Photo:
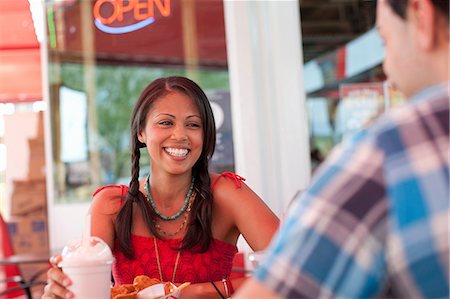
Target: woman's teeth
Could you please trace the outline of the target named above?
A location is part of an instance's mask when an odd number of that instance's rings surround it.
[[[165,148],[165,151],[171,155],[181,157],[186,156],[188,154],[188,150],[186,149],[169,148]]]

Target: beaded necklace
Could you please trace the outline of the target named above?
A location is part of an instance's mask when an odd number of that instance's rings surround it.
[[[195,198],[196,194],[196,192],[193,192],[189,201],[188,208],[187,206],[186,212],[184,216],[184,219],[180,226],[175,232],[171,233],[166,232],[166,231],[161,228],[160,224],[157,223],[156,219],[153,219],[153,222],[158,231],[164,235],[166,237],[173,237],[180,233],[181,231],[185,226],[191,210],[192,204]]]
[[[193,189],[195,178],[196,177],[192,177],[192,180],[183,206],[179,212],[178,212],[174,215],[170,216],[166,216],[161,213],[157,208],[151,195],[150,190],[150,186],[149,179],[150,175],[148,175],[146,180],[145,189],[147,193],[147,197],[153,209],[158,216],[162,219],[167,221],[176,219],[181,216],[182,213],[184,213],[188,205]]]

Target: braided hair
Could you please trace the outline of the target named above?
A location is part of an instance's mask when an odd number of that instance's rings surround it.
[[[154,101],[171,92],[175,91],[186,95],[194,101],[199,110],[202,121],[203,135],[203,145],[201,155],[193,167],[192,174],[195,178],[194,187],[196,194],[191,210],[191,216],[188,223],[186,233],[181,243],[180,250],[194,249],[200,252],[204,252],[208,249],[212,239],[211,225],[212,221],[212,199],[211,184],[208,169],[208,163],[212,156],[215,148],[216,138],[215,122],[212,110],[207,97],[201,88],[193,81],[184,77],[173,76],[154,80],[143,91],[136,102],[131,119],[131,160],[132,164],[131,179],[124,203],[119,212],[116,219],[116,230],[119,247],[127,258],[134,259],[134,251],[131,243],[132,217],[133,204],[142,211],[144,222],[151,233],[156,237],[161,238],[153,222],[157,215],[147,201],[145,196],[139,189],[139,171],[140,149],[147,146],[138,140],[138,135],[145,127],[148,114]]]

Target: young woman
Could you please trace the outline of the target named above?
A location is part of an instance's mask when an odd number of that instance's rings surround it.
[[[243,178],[232,173],[215,174],[208,171],[208,165],[214,151],[216,134],[213,114],[207,97],[197,84],[185,77],[169,77],[155,80],[142,92],[135,106],[131,120],[131,146],[132,178],[129,186],[105,186],[95,192],[91,208],[92,234],[105,240],[112,249],[115,259],[113,266],[113,277],[116,284],[132,283],[134,277],[142,274],[165,281],[176,283],[191,282],[183,291],[180,298],[219,298],[229,296],[246,278],[229,280],[233,258],[237,251],[236,243],[241,233],[254,251],[262,250],[267,246],[279,224],[278,219],[257,195],[243,182]],[[43,298],[70,298],[74,295],[66,289],[71,279],[55,267],[48,272],[48,281]],[[145,147],[150,158],[150,174],[139,180],[139,164],[141,149]],[[56,257],[52,261],[55,265],[61,258]]]

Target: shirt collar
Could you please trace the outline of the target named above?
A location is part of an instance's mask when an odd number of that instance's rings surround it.
[[[421,90],[415,94],[410,98],[410,102],[417,103],[430,98],[434,98],[444,94],[448,97],[450,93],[450,87],[449,82],[444,82],[444,83],[432,85],[425,88]]]

